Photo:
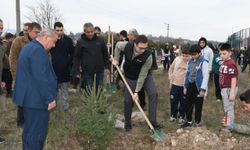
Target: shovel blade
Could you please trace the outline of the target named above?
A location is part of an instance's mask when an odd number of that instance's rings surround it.
[[[150,131],[152,132],[151,137],[156,141],[164,141],[166,138],[167,137],[165,133],[162,131],[156,130],[154,129]]]

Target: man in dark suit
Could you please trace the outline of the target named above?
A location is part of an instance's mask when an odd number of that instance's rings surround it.
[[[37,38],[26,45],[22,49],[18,61],[17,72],[14,90],[13,101],[19,106],[23,107],[23,113],[24,119],[22,139],[23,141],[23,150],[39,150],[43,149],[44,142],[47,136],[49,116],[49,111],[56,106],[55,100],[56,98],[56,94],[57,80],[50,61],[48,55],[49,50],[54,46],[58,38],[54,31],[50,29],[45,29],[39,33]]]

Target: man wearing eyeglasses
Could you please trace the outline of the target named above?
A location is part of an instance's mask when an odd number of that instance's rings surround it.
[[[125,131],[129,132],[132,128],[131,123],[131,117],[133,100],[138,100],[138,93],[144,86],[144,88],[147,93],[149,101],[149,119],[153,126],[158,129],[162,127],[161,125],[157,124],[156,118],[157,100],[157,95],[156,86],[155,86],[151,72],[152,60],[152,53],[151,51],[147,49],[148,45],[148,41],[146,36],[144,35],[140,35],[132,42],[128,42],[125,46],[124,48],[120,46],[125,44],[123,43],[117,43],[115,50],[115,58],[112,63],[115,65],[118,65],[120,51],[123,51],[125,56],[124,69],[124,73],[127,81],[130,87],[134,93],[132,97],[126,87],[125,90],[124,95],[125,99],[125,103],[124,101],[125,106],[124,110],[125,120]]]
[[[31,22],[33,23],[30,23],[28,29],[28,33],[26,35],[18,37],[14,40],[10,50],[9,60],[10,62],[10,69],[13,79],[14,81],[16,77],[16,70],[18,57],[21,50],[24,45],[28,43],[32,40],[36,38],[38,34],[41,30],[41,25],[35,22]]]

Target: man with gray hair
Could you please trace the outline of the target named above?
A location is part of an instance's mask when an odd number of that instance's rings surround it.
[[[23,150],[39,150],[43,149],[44,142],[46,139],[48,128],[49,114],[49,110],[53,109],[56,105],[55,101],[56,97],[57,79],[50,61],[48,54],[50,50],[55,44],[58,38],[57,34],[53,30],[49,29],[45,29],[39,33],[37,38],[24,46],[21,51],[18,60],[18,64],[16,77],[16,81],[14,89],[13,101],[19,106],[23,107],[23,113],[24,119],[22,140],[23,146]]]
[[[136,29],[133,28],[129,30],[128,33],[128,37],[129,41],[134,41],[139,34],[138,33]]]
[[[84,28],[84,32],[81,36],[77,42],[74,54],[73,65],[73,75],[77,77],[81,76],[80,75],[80,71],[79,69],[81,65],[82,71],[83,75],[84,74],[81,87],[82,88],[89,94],[90,94],[91,90],[94,80],[95,74],[96,76],[96,88],[100,90],[103,86],[104,70],[104,68],[108,68],[109,65],[108,52],[106,45],[103,39],[99,37],[98,38],[94,32],[94,27],[92,23],[85,23],[83,27]]]

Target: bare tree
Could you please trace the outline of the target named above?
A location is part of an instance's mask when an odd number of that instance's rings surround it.
[[[32,22],[34,21],[39,23],[44,28],[52,28],[54,23],[58,21],[62,21],[63,19],[62,15],[59,11],[51,2],[52,1],[46,0],[41,0],[39,1],[38,1],[36,6],[27,6],[27,7],[29,10],[28,14],[26,16],[27,19]]]

